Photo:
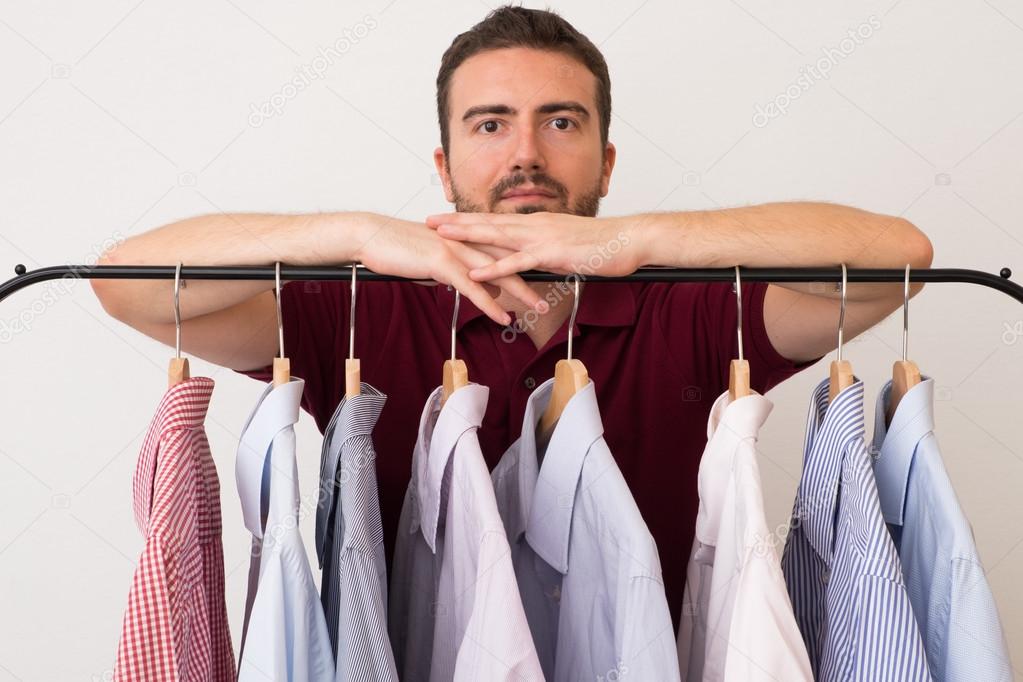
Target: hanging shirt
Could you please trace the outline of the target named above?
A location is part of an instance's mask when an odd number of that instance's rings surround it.
[[[872,452],[876,454],[874,469],[882,511],[900,557],[906,586],[924,641],[930,671],[937,682],[1012,681],[1013,673],[996,606],[975,545],[972,530],[960,507],[944,465],[934,430],[933,379],[923,376],[921,382],[911,388],[899,402],[889,427],[884,422],[891,396],[892,381],[886,383],[877,398]]]
[[[869,454],[864,439],[863,383],[856,377],[853,384],[837,394],[829,406],[829,379],[822,380],[814,391],[810,405],[804,446],[803,467],[782,563],[789,593],[816,678],[822,682],[854,681],[861,682],[930,680],[924,649],[902,577],[900,562],[883,520]]]
[[[321,455],[320,487],[315,530],[317,555],[322,569],[321,598],[336,665],[336,682],[363,680],[398,681],[386,625],[386,571],[376,475],[376,457],[371,435],[387,397],[364,381],[358,395],[343,398],[326,430]]]
[[[505,524],[521,596],[545,677],[552,682],[584,680],[647,680],[665,682],[680,679],[674,631],[664,591],[656,545],[604,440],[593,380],[571,397],[551,434],[545,452],[538,451],[535,430],[550,399],[555,379],[549,379],[538,387],[528,402],[520,437],[504,455],[492,474],[498,505]]]
[[[268,384],[243,429],[236,461],[236,479],[245,524],[253,536],[248,591],[238,678],[240,682],[272,680],[283,682],[333,682],[335,670],[324,616],[299,530],[299,496],[294,425],[297,421],[304,381],[295,378],[280,387]]]
[[[235,676],[235,664],[226,612],[219,482],[203,425],[215,382],[207,377],[195,377],[176,384],[165,393],[144,439],[133,478],[133,506],[136,522],[146,542],[136,567],[124,617],[114,673],[114,680],[209,680],[215,682],[231,682]]]
[[[698,483],[700,502],[681,615],[678,648],[682,679],[694,682],[813,681],[806,649],[795,621],[772,535],[765,518],[756,446],[759,431],[774,406],[770,400],[756,393],[732,401],[727,390],[714,402],[707,428],[707,444],[700,466]]]
[[[555,363],[565,357],[568,334],[574,336],[573,355],[585,363],[603,413],[604,437],[658,546],[669,604],[674,618],[678,616],[698,502],[696,476],[706,436],[706,424],[713,401],[728,387],[729,361],[737,355],[735,295],[729,282],[691,283],[587,281],[582,291],[575,327],[569,330],[568,319],[540,349],[517,324],[530,324],[530,314],[506,327],[492,321],[463,295],[457,317],[457,355],[467,363],[470,378],[491,390],[478,436],[483,454],[491,469],[520,434],[526,402],[536,386],[554,375]],[[455,292],[444,285],[426,286],[404,281],[360,281],[356,320],[355,354],[361,358],[362,374],[389,398],[374,434],[386,551],[390,562],[410,473],[420,413],[438,381],[439,368],[451,355],[451,325]],[[344,391],[344,360],[347,356],[351,289],[349,281],[295,281],[284,284],[281,294],[285,341],[294,375],[305,379],[304,405],[323,433]],[[795,363],[778,354],[768,338],[764,321],[765,282],[743,282],[742,295],[744,350],[751,367],[751,388],[762,393],[815,362]],[[551,306],[566,305],[569,290],[554,282],[544,297]],[[270,365],[242,373],[265,381],[273,377]]]
[[[402,512],[393,566],[389,612],[390,635],[401,679],[406,682],[499,682],[504,681],[529,682],[543,679],[521,602],[494,493],[476,434],[487,405],[488,388],[475,383],[455,390],[441,408],[442,387],[435,388],[422,413],[413,460],[413,471]]]

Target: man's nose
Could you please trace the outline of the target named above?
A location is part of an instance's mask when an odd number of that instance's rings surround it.
[[[544,170],[545,162],[538,137],[535,130],[528,128],[518,133],[512,162],[512,171],[530,172]]]

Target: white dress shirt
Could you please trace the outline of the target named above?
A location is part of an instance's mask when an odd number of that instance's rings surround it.
[[[486,409],[489,388],[472,383],[453,392],[441,409],[441,387],[433,391],[425,407],[413,456],[412,475],[399,522],[393,563],[389,608],[389,631],[400,678],[405,682],[471,682],[530,681],[543,679],[517,587],[504,528],[499,515],[490,478],[476,435]]]
[[[781,541],[770,533],[765,518],[756,448],[758,433],[774,405],[769,399],[756,393],[731,401],[727,390],[714,401],[708,422],[708,441],[699,466],[698,483],[700,502],[682,606],[678,644],[682,679],[694,682],[813,681],[809,658],[792,610],[775,545]]]
[[[569,400],[548,441],[545,452],[538,452],[535,429],[550,399],[554,380],[550,379],[537,387],[527,402],[521,436],[505,453],[493,473],[495,491],[510,543],[515,571],[533,638],[547,679],[557,682],[628,680],[668,682],[680,679],[675,636],[665,595],[656,545],[602,435],[603,430],[592,380]]]
[[[891,395],[891,380],[884,385],[876,400],[873,468],[884,518],[899,554],[906,587],[924,642],[930,671],[936,682],[965,682],[976,680],[1007,682],[1013,679],[1013,672],[996,605],[976,548],[971,527],[961,508],[944,465],[934,426],[934,379],[923,375],[920,383],[911,388],[899,402],[889,427],[884,421]]]
[[[245,524],[253,536],[245,621],[239,667],[239,681],[334,682],[334,663],[326,623],[298,526],[299,496],[294,425],[297,421],[304,381],[294,377],[289,383],[277,387],[268,385],[244,427],[236,461],[236,478]]]

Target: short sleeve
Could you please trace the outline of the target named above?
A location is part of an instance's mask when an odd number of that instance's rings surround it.
[[[335,407],[343,382],[338,357],[339,329],[347,329],[350,303],[350,285],[344,281],[289,281],[281,287],[281,309],[284,337],[284,351],[290,362],[292,375],[306,380],[302,401],[303,408],[313,416],[321,430]],[[272,380],[272,363],[263,367],[250,370],[235,370],[242,374],[264,382]]]
[[[705,394],[715,397],[727,390],[730,361],[738,358],[737,317],[737,303],[732,283],[723,282],[705,283],[678,283],[670,284],[662,306],[661,325],[671,348],[690,349],[690,357],[677,360],[685,367],[684,375],[696,377]],[[773,346],[768,336],[764,316],[764,300],[769,282],[756,281],[742,284],[743,344],[744,358],[749,362],[751,388],[761,394],[798,372],[815,364],[820,358],[798,363],[782,356]]]

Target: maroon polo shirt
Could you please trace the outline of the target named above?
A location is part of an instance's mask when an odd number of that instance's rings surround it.
[[[707,439],[707,421],[712,403],[727,387],[730,361],[737,356],[736,302],[730,283],[589,282],[583,288],[574,330],[573,356],[584,363],[595,386],[606,440],[657,543],[669,605],[677,627],[698,502],[697,470]],[[445,286],[424,286],[408,282],[365,282],[358,285],[354,353],[361,361],[361,378],[388,396],[373,434],[388,563],[391,556],[422,410],[430,393],[441,383],[443,362],[450,357],[450,329],[455,294]],[[457,356],[465,361],[470,381],[489,387],[489,400],[478,436],[484,457],[492,468],[520,433],[526,402],[534,387],[553,376],[555,363],[567,353],[567,320],[539,351],[527,335],[496,324],[463,296],[457,323]],[[348,281],[294,282],[283,285],[281,296],[286,355],[290,358],[292,374],[306,380],[303,404],[323,433],[345,389],[344,360],[348,357],[350,288]],[[796,364],[779,355],[768,339],[763,318],[764,282],[749,282],[742,287],[744,353],[750,365],[752,388],[761,393],[817,361]],[[241,373],[265,381],[272,379],[271,366]]]

